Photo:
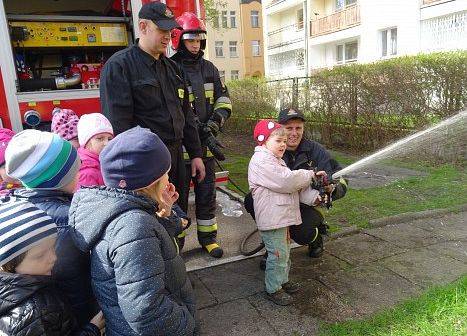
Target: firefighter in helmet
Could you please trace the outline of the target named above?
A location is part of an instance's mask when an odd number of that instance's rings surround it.
[[[203,58],[206,41],[206,29],[204,23],[193,13],[185,12],[176,19],[180,27],[172,30],[172,47],[177,53],[171,57],[178,64],[188,86],[189,98],[194,110],[204,154],[203,160],[206,168],[206,178],[201,182],[193,179],[195,198],[197,229],[198,240],[200,244],[212,257],[219,258],[224,254],[217,241],[217,223],[215,214],[216,206],[215,175],[215,159],[223,161],[225,158],[222,152],[222,145],[215,139],[226,120],[230,117],[232,106],[227,89],[220,79],[218,70],[214,64]],[[188,207],[188,191],[192,179],[188,173],[185,185],[186,191],[184,199],[179,201],[180,205],[185,212]],[[182,247],[184,237],[179,237],[181,241]]]

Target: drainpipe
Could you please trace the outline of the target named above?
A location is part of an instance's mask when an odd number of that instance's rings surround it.
[[[308,38],[309,23],[308,14],[308,5],[307,7],[308,0],[304,0],[304,20],[305,44],[305,75],[307,78],[309,74],[309,70],[308,68],[309,62],[308,57],[309,59]]]

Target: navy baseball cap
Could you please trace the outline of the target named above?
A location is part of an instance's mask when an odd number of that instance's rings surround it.
[[[171,30],[179,26],[175,19],[173,12],[164,3],[158,2],[151,2],[142,6],[139,12],[138,17],[141,19],[145,19],[153,21],[157,26],[159,28],[165,30]]]
[[[287,122],[292,119],[300,119],[305,122],[305,118],[303,114],[303,113],[296,109],[292,108],[285,108],[280,111],[278,117],[278,123],[283,124]]]

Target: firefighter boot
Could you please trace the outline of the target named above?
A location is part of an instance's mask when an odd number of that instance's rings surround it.
[[[205,220],[197,219],[197,230],[198,240],[203,249],[209,253],[209,255],[215,258],[221,258],[223,255],[223,249],[219,245],[216,240],[217,236],[217,227],[216,218],[214,218],[209,220]]]
[[[317,229],[317,233],[314,239],[308,245],[308,256],[312,258],[319,258],[322,254],[324,249],[323,244],[323,239],[321,234],[320,234]]]

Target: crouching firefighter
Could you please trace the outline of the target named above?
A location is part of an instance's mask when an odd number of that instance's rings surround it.
[[[323,146],[316,142],[303,137],[304,132],[305,118],[300,111],[290,108],[279,111],[278,122],[284,126],[287,136],[287,148],[282,159],[291,170],[304,169],[312,169],[326,171],[329,181],[318,180],[313,183],[313,188],[319,190],[322,201],[322,205],[312,206],[300,203],[300,210],[302,221],[301,225],[293,226],[289,228],[291,237],[298,245],[308,245],[308,257],[317,258],[321,256],[323,252],[323,235],[327,235],[327,226],[325,222],[325,216],[327,209],[332,206],[332,201],[344,197],[347,190],[347,181],[341,177],[339,180],[331,180],[331,176],[341,168],[337,161],[331,158],[330,154]],[[250,193],[245,198],[245,209],[254,217],[253,200]],[[260,265],[264,270],[265,264],[265,259],[263,259]]]
[[[178,64],[188,86],[189,98],[194,110],[203,147],[203,159],[206,171],[206,177],[202,182],[192,179],[190,172],[186,175],[184,199],[179,201],[181,208],[187,212],[190,181],[194,184],[198,242],[212,257],[219,258],[224,254],[217,241],[217,222],[215,214],[216,206],[215,173],[215,158],[220,161],[225,160],[221,144],[215,139],[226,120],[230,117],[232,106],[227,89],[221,81],[218,70],[212,63],[203,58],[206,41],[206,29],[204,24],[192,13],[185,12],[176,19],[180,27],[172,30],[172,47],[177,53],[171,57]],[[179,238],[180,247],[184,245],[184,232]],[[186,170],[190,170],[189,165]]]

